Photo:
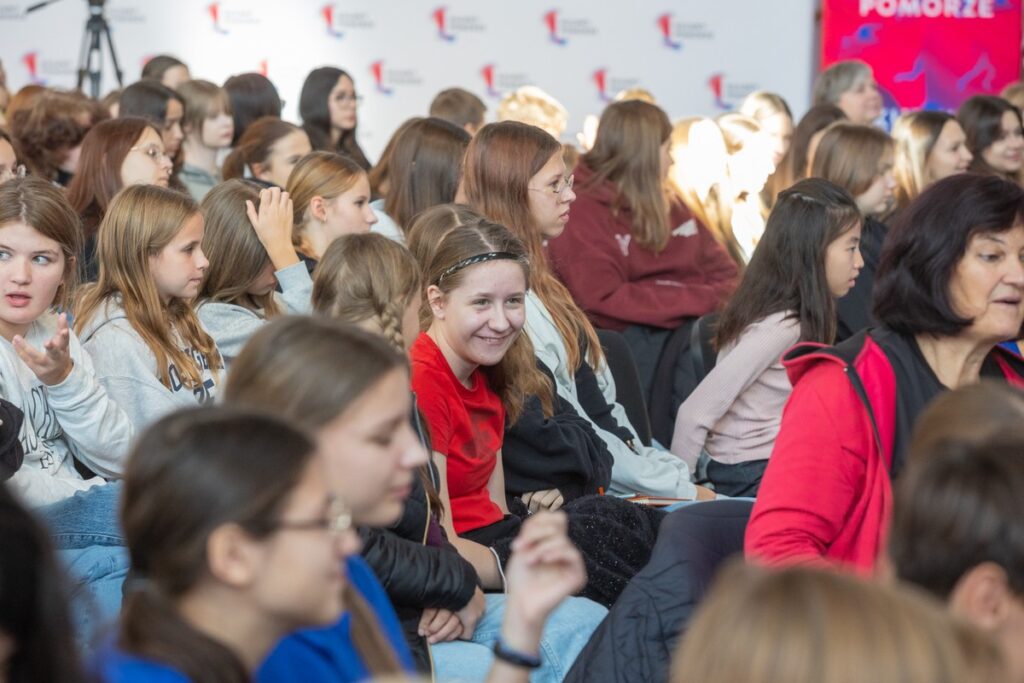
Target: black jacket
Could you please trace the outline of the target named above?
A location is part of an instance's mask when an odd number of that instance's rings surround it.
[[[678,641],[718,567],[729,556],[742,552],[745,527],[753,504],[749,501],[733,500],[717,500],[687,506],[668,515],[662,523],[658,539],[648,564],[632,578],[593,635],[564,679],[565,683],[622,682],[663,682],[669,679],[671,659]]]
[[[611,481],[612,456],[586,416],[580,416],[572,405],[554,393],[554,379],[551,372],[539,361],[538,366],[551,381],[554,404],[554,415],[546,417],[536,396],[528,397],[522,414],[514,424],[506,425],[502,453],[506,493],[510,496],[519,496],[526,492],[557,488],[568,501],[606,489]],[[590,373],[594,390],[600,392],[589,366],[584,363],[578,372]]]

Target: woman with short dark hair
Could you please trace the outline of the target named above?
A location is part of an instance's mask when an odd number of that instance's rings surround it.
[[[781,564],[813,560],[839,564],[866,575],[874,569],[892,510],[892,481],[901,472],[914,421],[928,402],[944,391],[991,377],[1016,385],[1024,385],[1024,361],[996,345],[1020,335],[1024,315],[1024,189],[997,176],[962,174],[939,180],[919,196],[890,229],[876,275],[873,312],[880,324],[832,348],[800,344],[783,357],[793,388],[747,530],[746,552],[762,560]]]

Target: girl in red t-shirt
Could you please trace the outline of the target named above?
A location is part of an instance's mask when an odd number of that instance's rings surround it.
[[[485,585],[501,586],[503,566],[526,508],[520,504],[510,511],[506,496],[501,454],[505,419],[516,420],[526,396],[533,395],[549,405],[553,399],[553,385],[536,366],[532,344],[521,332],[526,320],[526,294],[531,270],[524,245],[504,227],[479,218],[448,231],[424,265],[425,303],[421,334],[411,349],[414,391],[429,426],[435,462],[441,474],[441,496],[451,513],[445,519],[450,540],[475,567]],[[566,505],[567,514],[581,521],[571,525],[592,579],[583,595],[609,604],[649,554],[661,514],[609,497],[588,496]]]

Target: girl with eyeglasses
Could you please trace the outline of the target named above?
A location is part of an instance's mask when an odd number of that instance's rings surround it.
[[[356,94],[354,82],[349,74],[339,68],[326,66],[315,69],[309,73],[304,82],[300,93],[299,110],[303,125],[315,149],[336,152],[350,158],[368,172],[372,166],[357,141],[357,108],[361,98]]]
[[[552,376],[558,398],[565,401],[612,456],[609,492],[628,495],[638,493],[692,499],[703,493],[693,485],[688,467],[678,458],[664,450],[644,446],[617,399],[615,386],[595,329],[562,283],[553,275],[544,244],[563,233],[574,203],[573,176],[568,176],[559,142],[537,127],[515,122],[504,122],[485,125],[469,144],[462,183],[467,201],[486,216],[507,226],[526,246],[531,266],[531,286],[527,294],[525,331],[532,341],[537,360]],[[520,463],[506,462],[506,478],[514,478],[518,469],[524,475],[532,469],[528,463]],[[554,453],[546,450],[543,462],[554,469]],[[572,448],[572,462],[578,462],[580,449]],[[426,235],[426,242],[440,242],[439,235]]]
[[[127,467],[120,514],[132,567],[116,638],[97,659],[94,669],[108,682],[163,680],[202,683],[248,682],[277,642],[297,628],[331,625],[345,611],[353,579],[345,570],[345,559],[360,547],[346,504],[328,489],[324,462],[312,441],[273,416],[219,407],[182,411],[161,419],[141,435]]]
[[[85,242],[81,271],[86,282],[95,280],[98,268],[95,258],[97,230],[114,196],[123,188],[131,185],[144,184],[167,187],[173,169],[158,130],[144,118],[130,117],[101,122],[87,134],[83,143],[79,166],[82,172],[76,175],[68,190],[68,199],[74,209],[82,218],[82,226]]]

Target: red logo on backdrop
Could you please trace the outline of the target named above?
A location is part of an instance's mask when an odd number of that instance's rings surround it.
[[[453,42],[456,37],[447,30],[447,8],[442,6],[435,9],[432,14],[432,18],[437,28],[438,37],[447,42]]]
[[[374,81],[377,92],[388,95],[392,94],[392,89],[385,86],[384,83],[384,63],[381,59],[370,64],[370,69],[369,69]]]
[[[264,59],[259,62],[258,73],[264,77],[268,77],[269,73],[268,60]]]
[[[500,97],[500,92],[495,87],[495,64],[488,64],[483,67],[480,72],[485,84],[487,94],[492,97]]]
[[[325,22],[328,35],[338,38],[342,38],[344,34],[335,28],[335,6],[332,4],[327,4],[322,7],[320,13]]]
[[[228,32],[221,24],[221,17],[220,2],[212,2],[207,7],[207,11],[212,21],[214,31],[221,34],[227,34]]]
[[[841,60],[860,59],[871,65],[882,93],[889,118],[901,108],[954,110],[972,95],[996,92],[1021,76],[1021,0],[857,0],[825,0],[823,7],[822,38],[822,68]]]
[[[22,62],[25,66],[31,82],[37,85],[44,85],[46,80],[39,78],[39,69],[38,52],[29,52],[22,56]]]
[[[662,35],[662,41],[665,46],[675,50],[680,50],[682,47],[682,43],[673,39],[672,32],[672,25],[673,15],[670,13],[666,13],[659,16],[656,22]]]
[[[552,10],[544,14],[544,21],[547,27],[550,41],[555,44],[560,45],[566,45],[568,40],[559,33],[559,12],[556,10]]]
[[[596,87],[600,99],[605,102],[612,101],[608,93],[608,76],[607,69],[602,68],[595,71],[592,75],[592,79]]]
[[[731,110],[733,106],[724,100],[724,73],[715,73],[710,76],[707,82],[707,85],[711,92],[714,98],[714,104],[718,109],[725,110]]]

